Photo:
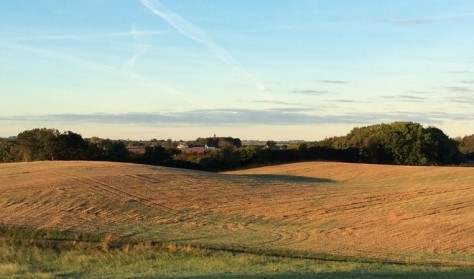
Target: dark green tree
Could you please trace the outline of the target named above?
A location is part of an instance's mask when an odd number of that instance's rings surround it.
[[[460,158],[456,142],[448,137],[439,129],[433,127],[425,128],[420,124],[412,122],[395,122],[388,124],[380,124],[363,127],[354,128],[347,136],[333,139],[326,139],[324,144],[329,144],[334,148],[342,149],[346,148],[357,148],[359,151],[359,160],[362,162],[375,163],[384,163],[406,165],[438,165],[455,164],[460,162]]]
[[[92,160],[110,161],[121,162],[126,162],[131,160],[131,153],[127,150],[125,141],[107,139],[97,138],[99,137],[94,137],[89,140],[88,158]]]
[[[15,161],[14,155],[12,153],[13,142],[9,140],[4,138],[0,138],[0,162],[11,162]]]
[[[67,131],[62,134],[58,135],[56,140],[55,153],[55,159],[62,160],[83,160],[87,158],[88,143],[83,139],[81,135],[75,133],[70,131]]]
[[[269,139],[266,143],[266,148],[271,149],[275,149],[277,148],[277,144],[276,141],[270,140]]]
[[[58,130],[54,129],[40,128],[29,130],[22,132],[17,136],[16,143],[14,147],[14,151],[18,160],[21,161],[33,161],[50,160],[54,160],[57,153],[57,147],[56,145],[57,139],[60,134]]]
[[[430,142],[428,148],[428,153],[430,157],[430,161],[437,165],[459,164],[464,160],[461,153],[459,150],[459,142],[456,141],[450,138],[441,130],[434,127],[430,127],[426,129],[430,136]]]
[[[216,150],[209,152],[200,158],[199,163],[203,170],[213,171],[217,171],[230,170],[235,169],[241,166],[242,154],[240,150],[236,149],[229,145],[229,146],[223,148],[219,150]]]
[[[139,156],[138,161],[142,163],[155,165],[159,165],[169,161],[172,160],[174,155],[172,150],[170,149],[165,148],[161,146],[150,146],[145,148],[145,152],[143,155]]]

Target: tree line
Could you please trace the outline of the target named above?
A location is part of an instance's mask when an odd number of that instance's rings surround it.
[[[318,160],[383,164],[412,165],[458,165],[474,159],[474,134],[463,138],[451,139],[440,129],[433,127],[424,128],[421,124],[410,122],[395,122],[388,124],[381,124],[355,128],[345,136],[327,138],[321,141],[299,143],[288,146],[277,146],[274,141],[268,141],[266,146],[249,145],[244,147],[239,139],[230,137],[222,138],[198,138],[194,143],[212,146],[217,148],[200,153],[185,153],[175,147],[170,140],[147,146],[142,154],[133,153],[128,150],[126,141],[106,139],[95,137],[85,139],[80,135],[71,131],[61,132],[55,129],[39,128],[24,131],[11,139],[0,138],[0,162],[13,162],[55,160],[85,160],[127,162],[196,169],[210,171],[221,171],[261,165]]]
[[[86,140],[80,135],[71,131],[60,133],[57,129],[39,128],[28,130],[19,133],[16,137],[9,139],[0,138],[0,161],[5,162],[22,162],[52,160],[96,160],[127,161],[129,158],[129,153],[122,141],[118,141],[107,139],[92,138]]]
[[[462,154],[459,147],[463,140],[459,141],[450,138],[441,130],[435,127],[424,128],[421,124],[410,122],[395,122],[390,124],[381,124],[358,128],[354,128],[348,135],[341,137],[335,137],[324,140],[320,144],[334,148],[354,148],[358,150],[359,161],[369,163],[387,164],[408,165],[442,165],[459,164],[466,160],[466,156]]]

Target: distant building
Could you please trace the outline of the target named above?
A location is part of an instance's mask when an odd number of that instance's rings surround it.
[[[214,147],[206,145],[193,145],[184,143],[180,143],[177,147],[179,149],[183,152],[188,153],[202,153],[206,151],[207,150],[213,150],[217,148],[215,147]]]
[[[190,147],[185,143],[181,143],[176,147],[179,149],[186,149]]]

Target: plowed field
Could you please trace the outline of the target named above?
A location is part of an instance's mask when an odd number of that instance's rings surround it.
[[[0,224],[50,229],[105,233],[109,232],[135,240],[167,241],[198,244],[203,246],[258,249],[284,249],[316,253],[393,261],[474,265],[474,168],[438,167],[411,167],[332,163],[301,163],[253,169],[223,174],[216,174],[151,166],[101,162],[38,162],[30,163],[0,164]]]

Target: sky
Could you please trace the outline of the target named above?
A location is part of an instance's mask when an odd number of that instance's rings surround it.
[[[191,139],[216,135],[265,140],[315,140],[347,134],[354,127],[398,121],[411,121],[440,128],[451,137],[474,134],[474,0],[412,0],[406,1],[350,0],[195,0],[191,1],[149,0],[88,0],[74,1],[52,0],[0,1],[0,137],[12,136],[28,129],[46,127],[63,131],[70,130],[86,137],[96,136],[117,139]]]

